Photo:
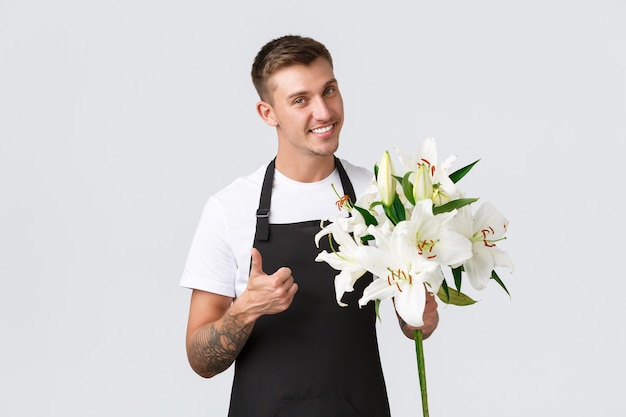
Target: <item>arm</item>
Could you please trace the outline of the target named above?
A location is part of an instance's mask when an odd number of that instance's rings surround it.
[[[426,301],[423,316],[424,325],[419,328],[410,326],[396,312],[402,332],[409,338],[413,340],[414,338],[414,330],[418,329],[422,329],[423,339],[428,338],[438,326],[439,318],[437,309],[438,305],[434,295],[426,290]]]
[[[286,310],[290,305],[297,289],[289,268],[281,268],[271,275],[263,273],[261,255],[256,249],[252,249],[252,262],[250,276],[247,288],[235,301],[230,297],[198,290],[193,291],[191,299],[186,341],[188,360],[193,370],[201,376],[209,378],[227,369],[233,362],[247,341],[257,319],[264,314],[273,314]]]
[[[230,366],[245,343],[253,327],[252,323],[244,324],[237,315],[229,311],[232,303],[232,298],[198,290],[193,290],[191,298],[186,340],[187,354],[190,365],[195,372],[204,377],[211,377],[225,370]]]

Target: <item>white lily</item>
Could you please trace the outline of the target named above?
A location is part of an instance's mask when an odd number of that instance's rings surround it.
[[[428,199],[430,201],[433,197],[433,186],[430,166],[425,163],[421,163],[418,167],[415,178],[413,189],[414,199],[416,203],[420,201]]]
[[[396,179],[392,177],[395,173],[392,161],[388,151],[385,151],[381,160],[380,163],[377,176],[377,181],[380,197],[383,205],[390,207],[393,203],[395,197],[396,187]]]
[[[341,300],[345,292],[352,292],[354,289],[354,283],[368,271],[356,261],[356,253],[362,246],[359,239],[355,240],[352,236],[345,228],[350,226],[347,218],[337,218],[315,235],[315,241],[318,248],[320,238],[330,233],[339,247],[331,252],[324,250],[318,254],[314,261],[328,263],[332,268],[341,271],[335,278],[334,283],[337,303],[341,306],[347,306]]]
[[[373,203],[378,200],[378,185],[375,178],[373,178],[370,184],[364,192],[357,200],[354,205],[359,207],[367,211],[375,218],[377,223],[380,224],[384,223],[387,218],[381,210],[376,210],[371,208]],[[351,212],[354,217],[352,220],[353,229],[350,231],[354,234],[355,240],[359,239],[367,234],[367,226],[363,217],[357,210],[352,210]]]
[[[472,257],[463,262],[463,268],[472,286],[478,290],[484,289],[488,284],[494,267],[505,267],[513,271],[514,266],[507,253],[496,246],[496,242],[504,240],[508,225],[508,221],[491,203],[487,202],[479,207],[473,217],[468,207],[462,211],[457,222],[457,229],[472,241]]]
[[[414,189],[414,194],[416,198],[416,202],[424,198],[429,198],[438,206],[446,203],[453,199],[459,198],[459,191],[456,186],[449,177],[450,171],[452,164],[456,159],[456,155],[451,155],[438,165],[438,156],[435,139],[431,137],[426,139],[421,142],[415,154],[409,156],[401,150],[397,148],[395,149],[400,161],[408,171],[419,172],[420,167],[423,170],[422,175],[426,175],[426,170],[430,175],[430,182],[432,188],[428,185],[426,189],[419,189],[419,187],[425,185],[425,178],[420,179],[416,177],[414,187],[418,187],[418,191]]]
[[[432,210],[433,204],[431,200],[423,200],[417,203],[410,219],[397,225],[395,232],[402,236],[411,245],[415,247],[421,256],[441,266],[447,266],[457,264],[469,259],[472,255],[472,245],[468,238],[454,229],[454,219],[456,215],[456,211],[447,212],[434,215]],[[441,283],[432,282],[431,287],[437,292]]]
[[[397,177],[389,152],[385,152],[378,166],[378,172],[368,188],[353,205],[345,195],[337,203],[339,208],[346,207],[352,216],[336,218],[315,236],[317,247],[322,236],[333,235],[336,244],[331,253],[324,251],[318,254],[316,261],[325,262],[340,272],[335,278],[336,301],[339,305],[346,306],[341,300],[346,292],[354,291],[354,283],[369,271],[375,278],[366,286],[358,303],[361,307],[375,300],[393,299],[397,314],[409,325],[416,328],[414,335],[422,400],[423,416],[428,416],[422,341],[423,337],[423,318],[427,292],[437,294],[444,281],[444,267],[451,267],[457,285],[457,268],[462,269],[473,287],[479,290],[485,288],[496,266],[508,267],[513,271],[513,265],[507,253],[496,247],[496,243],[505,238],[508,221],[490,204],[483,204],[473,216],[470,203],[479,199],[460,200],[451,205],[460,208],[446,212],[441,206],[434,215],[433,208],[463,198],[463,191],[450,179],[452,163],[457,159],[453,154],[439,163],[435,140],[429,137],[421,142],[415,154],[408,155],[396,148],[397,155],[404,168]],[[457,305],[469,305],[472,300],[462,294],[451,295],[444,302]],[[461,179],[476,162],[461,169],[453,178]]]
[[[440,282],[444,279],[441,270],[437,263],[427,260],[419,254],[415,247],[408,243],[403,233],[396,228],[390,233],[384,232],[379,228],[370,227],[369,231],[376,238],[377,246],[366,246],[357,254],[359,263],[375,275],[375,279],[365,289],[359,303],[361,307],[373,300],[382,300],[394,297],[396,310],[403,320],[412,326],[419,327],[423,325],[423,314],[425,303],[424,282]]]

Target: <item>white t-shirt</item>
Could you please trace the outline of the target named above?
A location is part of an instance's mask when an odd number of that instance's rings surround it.
[[[258,208],[261,188],[267,166],[266,163],[250,175],[239,178],[225,188],[209,198],[203,210],[190,250],[180,283],[184,287],[201,290],[231,297],[238,297],[246,288],[249,274],[250,254],[256,229],[256,212]],[[333,188],[333,184],[340,196],[344,194],[337,169],[328,177],[318,182],[304,183],[293,181],[275,170],[269,218],[269,222],[275,224],[284,224],[312,220],[319,220],[340,215],[336,203],[339,198]],[[372,181],[373,174],[365,168],[355,166],[344,160],[341,160],[358,198]]]

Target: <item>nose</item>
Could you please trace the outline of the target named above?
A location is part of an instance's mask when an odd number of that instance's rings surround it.
[[[331,119],[331,111],[327,102],[323,97],[317,97],[314,101],[312,106],[313,112],[313,117],[317,120],[323,120],[323,121]]]

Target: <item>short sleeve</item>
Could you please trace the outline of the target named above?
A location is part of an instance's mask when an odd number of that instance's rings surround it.
[[[224,208],[218,199],[211,197],[207,202],[202,212],[200,220],[193,239],[180,282],[181,286],[193,289],[197,289],[231,297],[235,297],[235,278],[237,271],[236,258],[228,238],[230,236]]]

